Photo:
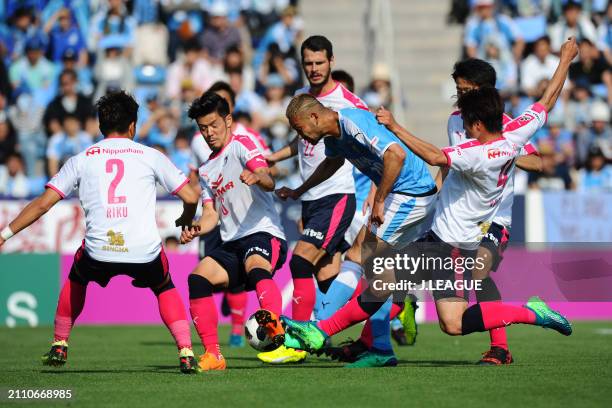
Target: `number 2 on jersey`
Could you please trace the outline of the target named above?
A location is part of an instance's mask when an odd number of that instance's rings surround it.
[[[497,185],[498,187],[503,186],[507,183],[509,177],[508,174],[514,163],[515,159],[511,159],[506,162],[502,167],[499,176]]]
[[[108,193],[108,204],[122,204],[126,203],[126,196],[115,196],[116,190],[124,175],[124,162],[119,159],[109,159],[106,163],[106,173],[114,173],[114,167],[117,167],[117,172],[114,177],[109,186]]]

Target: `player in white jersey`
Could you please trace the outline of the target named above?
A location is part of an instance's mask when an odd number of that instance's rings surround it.
[[[475,257],[480,241],[480,223],[492,219],[496,212],[505,186],[521,148],[544,123],[548,112],[554,105],[561,91],[571,63],[578,51],[575,39],[571,39],[562,47],[559,65],[542,98],[522,115],[506,126],[506,131],[502,133],[503,104],[497,90],[489,87],[474,90],[460,96],[458,106],[462,113],[466,130],[472,141],[462,145],[441,149],[414,136],[396,123],[391,114],[383,108],[377,112],[378,119],[418,156],[431,165],[451,168],[440,194],[432,228],[421,243],[412,246],[410,254],[425,261],[425,267],[410,272],[406,277],[396,267],[396,277],[386,283],[400,283],[413,280],[412,272],[425,273],[426,287],[433,289],[437,312],[441,329],[449,335],[465,335],[518,323],[528,324],[551,328],[565,335],[571,335],[572,327],[565,317],[551,309],[539,298],[531,298],[523,308],[498,302],[478,303],[468,308],[466,294],[471,286],[470,277],[471,267],[478,261]],[[331,318],[317,323],[285,320],[287,327],[284,345],[292,347],[300,346],[313,351],[321,349],[330,336],[362,320],[376,311],[357,299],[351,301]],[[385,285],[380,290],[385,292]]]
[[[508,179],[498,210],[492,221],[481,224],[481,228],[484,232],[478,252],[477,257],[483,260],[482,264],[474,268],[472,272],[473,279],[481,282],[481,290],[475,292],[477,302],[494,301],[501,301],[501,294],[494,281],[489,275],[491,270],[496,271],[503,257],[503,253],[509,240],[512,215],[512,207],[514,191],[514,175]],[[455,82],[458,95],[485,86],[494,87],[496,82],[496,73],[494,68],[487,62],[477,59],[469,59],[455,64],[452,76]],[[490,331],[490,349],[484,354],[479,362],[480,365],[499,365],[512,363],[512,356],[508,348],[506,329],[502,327]],[[469,141],[465,130],[462,116],[460,111],[455,111],[449,117],[447,127],[449,145],[453,146],[462,144]],[[516,166],[526,171],[541,171],[542,162],[534,145],[528,142],[522,149],[516,161]],[[504,127],[513,119],[504,113],[503,118]],[[444,179],[447,173],[447,169],[440,169],[440,173]]]
[[[196,121],[200,131],[212,151],[211,157],[199,168],[202,191],[203,212],[197,227],[183,231],[180,242],[188,242],[197,236],[210,232],[220,221],[222,245],[209,252],[189,276],[190,309],[194,324],[206,351],[200,358],[199,365],[202,370],[225,370],[226,362],[220,351],[217,328],[217,310],[212,296],[215,289],[229,289],[245,285],[247,290],[256,290],[261,308],[267,310],[258,315],[259,324],[268,323],[269,334],[282,344],[282,328],[271,325],[270,312],[280,316],[282,305],[281,293],[272,279],[275,271],[283,265],[286,255],[286,242],[272,193],[275,181],[270,177],[266,161],[260,151],[248,137],[231,134],[232,119],[227,101],[215,93],[207,92],[192,103],[188,116]]]
[[[243,286],[235,286],[225,292],[221,305],[222,315],[231,317],[231,329],[228,343],[230,347],[244,347],[244,324],[248,298]],[[211,155],[212,151],[201,134],[197,131],[192,140],[192,185],[199,186],[198,168],[208,160]],[[198,251],[200,260],[204,259],[207,255],[220,246],[222,242],[219,225],[210,232],[199,237]],[[255,131],[247,128],[240,123],[232,121],[232,134],[248,137],[264,156],[270,154],[270,150],[261,135]],[[235,93],[228,83],[221,81],[217,81],[206,91],[215,93],[227,101],[232,116],[235,103]]]
[[[301,196],[303,233],[295,247],[290,262],[290,267],[294,285],[292,309],[292,316],[297,319],[309,319],[315,309],[315,305],[324,293],[329,299],[334,297],[334,289],[327,293],[339,271],[348,264],[340,265],[341,253],[350,248],[366,217],[357,217],[353,166],[347,161],[332,177]],[[324,36],[311,36],[304,41],[301,47],[302,68],[310,85],[297,91],[296,94],[308,93],[316,97],[325,106],[335,110],[346,108],[368,109],[364,102],[339,83],[332,79],[331,73],[334,60],[332,43]],[[273,163],[298,155],[300,174],[303,181],[307,180],[325,158],[325,149],[323,144],[312,145],[300,137],[296,137],[289,145],[269,156],[268,160]],[[306,352],[295,350],[287,350],[282,347],[271,352],[258,354],[258,358],[267,363],[291,363],[303,360],[306,356]],[[284,187],[276,193],[283,198]],[[317,299],[316,285],[320,291]],[[318,285],[312,280],[314,275]],[[359,253],[358,246],[354,252]]]
[[[63,365],[67,360],[68,340],[73,325],[83,308],[88,283],[94,281],[104,288],[115,275],[126,275],[133,277],[133,286],[150,288],[158,299],[161,317],[175,339],[179,350],[181,372],[192,373],[199,371],[191,347],[190,329],[183,304],[171,280],[167,259],[164,253],[155,218],[156,182],[161,184],[167,191],[179,196],[184,201],[184,212],[176,222],[177,226],[190,226],[197,207],[197,194],[188,184],[188,179],[162,154],[156,150],[134,142],[138,105],[130,95],[119,91],[102,97],[97,104],[100,129],[105,138],[85,151],[69,159],[59,172],[50,180],[44,193],[29,204],[2,233],[0,246],[11,236],[35,222],[59,201],[77,190],[86,218],[86,232],[83,244],[75,254],[73,266],[60,294],[55,320],[55,336],[50,352],[42,357],[45,365]]]

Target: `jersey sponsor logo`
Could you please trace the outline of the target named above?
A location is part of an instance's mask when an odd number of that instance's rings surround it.
[[[324,239],[324,235],[322,232],[316,231],[310,228],[308,228],[303,231],[303,235],[306,236],[315,238],[318,240],[322,240]]]
[[[223,182],[223,176],[224,175],[220,174],[217,179],[216,181],[211,182],[212,187],[213,189],[217,189]]]
[[[260,253],[266,257],[268,257],[270,256],[270,252],[264,248],[262,248],[258,246],[254,246],[250,248],[249,248],[246,253],[244,259],[247,260],[245,259],[253,253],[253,252]]]
[[[488,149],[487,154],[487,158],[490,159],[495,159],[501,157],[510,157],[514,155],[514,152],[500,149],[498,148],[491,148],[493,149]]]
[[[101,151],[100,147],[96,146],[95,146],[88,148],[86,151],[86,156],[92,156],[98,154],[100,154]]]
[[[107,231],[108,245],[104,245],[101,249],[105,251],[116,252],[129,252],[128,248],[125,245],[125,241],[122,232],[116,232],[111,229]]]

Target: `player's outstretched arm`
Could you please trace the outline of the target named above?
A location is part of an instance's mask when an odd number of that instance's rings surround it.
[[[181,216],[174,222],[177,227],[187,227],[191,226],[197,210],[197,206],[199,198],[199,194],[194,190],[190,184],[186,184],[176,193],[183,202],[183,212]]]
[[[58,202],[63,198],[51,188],[47,188],[42,194],[30,202],[6,228],[2,232],[0,238],[0,247],[13,235],[28,227],[39,219],[43,215],[47,212]]]
[[[203,204],[202,215],[196,224],[182,230],[180,240],[181,244],[185,244],[190,242],[197,237],[208,233],[214,229],[218,224],[219,217],[218,214],[214,208],[212,201],[207,201]]]
[[[553,108],[561,92],[567,77],[569,69],[571,63],[578,54],[578,48],[575,37],[570,37],[562,46],[560,52],[560,58],[559,63],[542,97],[538,102],[544,106],[548,112]]]
[[[447,166],[448,162],[447,158],[440,148],[422,140],[413,135],[396,122],[392,114],[382,106],[376,113],[377,120],[384,125],[402,141],[412,151],[430,165],[435,166]]]
[[[543,172],[542,158],[536,154],[530,154],[528,155],[524,155],[519,157],[516,162],[516,166],[521,169],[525,171],[532,172]]]
[[[298,137],[295,137],[289,144],[277,151],[273,153],[266,157],[266,159],[270,164],[274,164],[292,157],[296,156],[298,152]]]

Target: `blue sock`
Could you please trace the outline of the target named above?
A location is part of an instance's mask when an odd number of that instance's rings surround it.
[[[389,318],[392,305],[392,298],[389,298],[377,312],[370,317],[373,340],[372,347],[380,351],[393,352],[390,335]]]
[[[334,280],[325,294],[317,290],[317,295],[314,310],[315,320],[323,320],[332,316],[336,311],[347,303],[353,294],[362,275],[363,270],[360,264],[350,261],[343,261],[341,265],[341,269],[339,274]]]

